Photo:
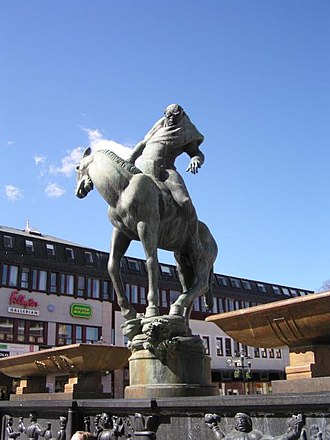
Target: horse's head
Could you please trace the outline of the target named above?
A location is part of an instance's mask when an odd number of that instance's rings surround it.
[[[93,189],[93,183],[89,175],[89,167],[93,160],[93,156],[91,154],[91,149],[89,146],[84,152],[83,156],[80,162],[76,167],[77,175],[77,183],[76,187],[75,194],[78,198],[82,198],[86,197],[89,192]]]

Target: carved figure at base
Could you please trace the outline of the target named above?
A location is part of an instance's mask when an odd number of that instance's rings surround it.
[[[59,421],[60,419],[60,428],[57,434],[57,440],[66,440],[66,434],[67,418],[63,416],[60,416]]]
[[[175,169],[174,160],[185,151],[191,158],[188,170],[195,174],[204,161],[204,156],[199,149],[203,138],[181,107],[175,104],[167,107],[164,118],[160,119],[146,136],[136,147],[129,161],[125,161],[109,150],[100,150],[91,155],[91,149],[87,149],[77,168],[77,180],[76,195],[83,199],[95,186],[108,204],[108,216],[114,227],[108,265],[108,270],[114,286],[123,317],[139,327],[136,311],[127,299],[120,274],[120,262],[132,240],[140,240],[145,251],[148,280],[148,289],[147,306],[145,313],[146,318],[159,316],[158,279],[159,268],[157,254],[157,248],[174,251],[182,292],[171,306],[168,314],[176,316],[184,316],[188,323],[195,298],[203,295],[210,310],[213,306],[213,265],[217,255],[217,246],[214,239],[206,225],[198,220],[191,200],[182,178]],[[132,164],[140,156],[143,173]]]
[[[294,415],[287,421],[288,429],[283,435],[272,437],[261,432],[253,429],[251,417],[244,413],[237,413],[234,418],[235,427],[231,432],[225,433],[221,430],[220,423],[221,419],[219,415],[215,414],[206,414],[204,418],[205,422],[214,433],[214,437],[218,440],[261,440],[259,439],[268,440],[297,440],[301,437],[304,424],[305,424],[305,418],[302,414]]]
[[[38,440],[40,436],[44,436],[45,432],[46,432],[46,428],[42,428],[37,421],[37,415],[34,411],[29,414],[30,420],[30,425],[26,427],[25,428],[25,432],[29,440]]]
[[[14,428],[13,427],[13,418],[10,416],[7,417],[6,430],[6,439],[11,439],[16,440],[16,438],[20,436],[21,432],[17,430],[16,432]]]

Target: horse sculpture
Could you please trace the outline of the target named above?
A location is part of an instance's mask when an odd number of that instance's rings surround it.
[[[213,265],[217,255],[217,245],[207,226],[199,221],[198,228],[202,249],[200,255],[196,256],[192,249],[191,238],[189,232],[189,220],[182,215],[182,210],[175,202],[165,186],[155,180],[149,175],[143,173],[131,163],[125,161],[109,150],[99,150],[91,155],[91,149],[87,148],[77,168],[77,179],[76,196],[83,199],[95,186],[108,205],[108,216],[114,227],[108,264],[108,270],[116,292],[119,305],[124,318],[130,320],[136,318],[136,311],[126,297],[124,288],[120,274],[120,262],[132,240],[138,240],[142,243],[146,258],[146,265],[148,277],[148,286],[147,305],[145,317],[159,316],[158,295],[157,289],[158,283],[158,267],[157,248],[173,251],[177,264],[178,274],[183,291],[170,308],[170,315],[179,315],[189,319],[195,298],[201,295],[205,295],[207,307],[212,308],[213,304],[212,288],[213,278]]]

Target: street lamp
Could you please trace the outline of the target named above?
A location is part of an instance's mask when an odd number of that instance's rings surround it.
[[[240,355],[236,357],[228,358],[226,361],[228,367],[233,367],[235,368],[234,373],[234,378],[236,379],[240,379],[241,377],[243,384],[243,388],[244,394],[247,394],[246,383],[246,382],[252,378],[251,371],[251,363],[250,361],[251,357],[245,355],[245,351],[241,349],[240,354]]]

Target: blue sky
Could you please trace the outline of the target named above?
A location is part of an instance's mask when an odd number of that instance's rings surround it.
[[[179,102],[206,139],[201,147],[207,159],[197,177],[184,172],[189,156],[181,156],[176,164],[184,177],[200,218],[208,224],[217,241],[220,251],[215,270],[222,273],[316,290],[330,277],[329,227],[330,104],[330,3],[326,0],[227,0],[191,1],[61,0],[9,0],[0,5],[0,150],[1,160],[0,187],[0,224],[23,229],[26,222],[43,233],[67,239],[97,249],[108,250],[112,227],[107,220],[105,203],[94,190],[84,201],[74,197],[75,178],[74,167],[84,146],[110,145],[127,155],[127,147],[133,147],[160,116],[168,103]],[[129,255],[143,257],[140,244],[132,244]],[[173,263],[172,255],[161,252],[160,260]]]

